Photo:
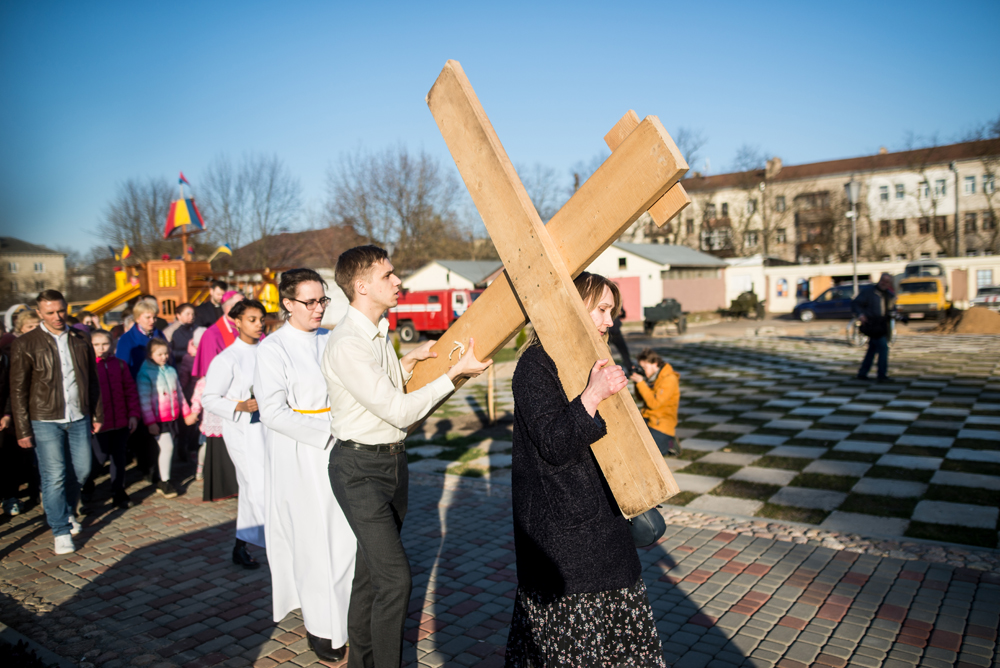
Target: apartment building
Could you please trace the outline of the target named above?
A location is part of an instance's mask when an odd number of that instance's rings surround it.
[[[66,288],[65,254],[11,237],[0,237],[0,307],[4,308],[16,303],[33,303],[39,292],[46,289],[54,289],[64,292]]]
[[[1000,254],[996,183],[1000,170],[1000,138],[898,152],[882,150],[871,156],[787,166],[777,157],[768,160],[765,169],[707,176],[695,173],[683,181],[693,203],[661,229],[644,215],[621,238],[622,242],[682,244],[723,258],[761,255],[802,264],[851,261],[851,222],[845,184],[854,179],[862,184],[857,209],[858,259],[876,261],[969,256]]]

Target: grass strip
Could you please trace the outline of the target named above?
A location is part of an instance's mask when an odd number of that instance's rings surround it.
[[[997,532],[993,530],[911,521],[904,535],[909,537],[955,543],[990,548],[996,548]]]
[[[835,475],[816,473],[799,473],[789,484],[789,486],[829,490],[841,492],[849,492],[858,481],[858,477]]]
[[[829,511],[792,507],[769,503],[766,503],[754,516],[772,519],[807,523],[812,524],[819,524],[829,515]]]
[[[683,468],[682,472],[686,474],[691,474],[726,478],[744,467],[737,465],[720,464],[700,462],[695,462]]]
[[[824,460],[847,461],[867,463],[875,463],[882,455],[878,453],[868,453],[848,451],[830,450],[819,458]]]
[[[683,491],[667,499],[666,503],[678,506],[685,506],[701,494],[689,491]]]
[[[1000,491],[977,488],[958,486],[930,484],[924,496],[925,499],[938,501],[994,507],[1000,506]]]
[[[732,497],[765,501],[779,491],[781,487],[777,485],[773,485],[736,480],[726,480],[709,492],[711,495]]]
[[[1000,464],[987,462],[951,459],[945,459],[940,466],[940,470],[1000,476]]]
[[[844,512],[860,513],[885,517],[894,517],[909,519],[919,500],[918,498],[903,498],[875,495],[851,493],[844,501],[837,510]]]
[[[723,452],[727,452],[747,454],[764,454],[772,449],[774,446],[770,446],[740,443],[733,443],[723,449]]]
[[[925,483],[929,482],[934,474],[934,470],[929,470],[909,469],[897,467],[883,466],[875,465],[866,472],[865,477],[872,478],[876,478],[911,481]]]
[[[764,468],[773,468],[785,470],[800,471],[810,464],[813,460],[808,458],[786,457],[774,456],[764,456],[755,462],[753,466]]]

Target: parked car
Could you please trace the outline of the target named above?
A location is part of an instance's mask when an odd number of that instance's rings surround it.
[[[926,318],[930,317],[939,318],[943,312],[950,308],[951,304],[946,298],[946,287],[943,277],[929,277],[907,278],[900,281],[896,303],[897,311],[907,317]]]
[[[979,288],[976,295],[971,301],[971,306],[976,307],[976,306],[988,308],[994,310],[1000,310],[1000,285],[995,285],[991,286],[984,286]]]
[[[817,318],[835,318],[850,319],[852,315],[851,303],[853,298],[853,284],[831,287],[814,300],[798,304],[793,311],[793,315],[805,323]]]

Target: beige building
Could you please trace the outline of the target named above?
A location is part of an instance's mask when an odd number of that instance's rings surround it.
[[[682,182],[693,200],[691,205],[661,229],[644,216],[623,235],[622,241],[683,244],[721,257],[745,257],[758,254],[798,263],[822,263],[851,261],[851,223],[845,185],[854,178],[861,184],[857,231],[859,259],[878,261],[1000,254],[1000,231],[997,224],[998,197],[995,182],[1000,173],[1000,138],[892,153],[883,149],[876,155],[785,167],[777,156],[768,161],[764,170],[705,176],[696,173]]]
[[[54,289],[64,293],[66,289],[66,271],[65,262],[66,254],[10,237],[0,237],[0,307],[7,307],[16,303],[33,303],[39,292],[46,289]]]

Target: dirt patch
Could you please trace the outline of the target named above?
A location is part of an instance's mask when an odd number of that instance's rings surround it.
[[[974,307],[965,311],[954,311],[931,332],[939,334],[1000,334],[1000,313],[981,307]]]

